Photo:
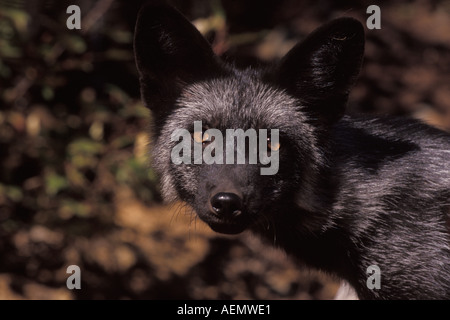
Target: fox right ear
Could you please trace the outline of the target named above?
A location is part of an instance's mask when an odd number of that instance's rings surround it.
[[[348,95],[359,73],[364,53],[364,29],[360,22],[351,18],[341,18],[332,21],[316,30],[303,41],[290,50],[280,63],[278,78],[278,82],[294,95],[300,99],[308,112],[320,123],[331,124],[338,120],[344,113]]]
[[[145,104],[158,116],[168,112],[167,107],[175,102],[183,87],[188,84],[205,79],[220,71],[220,64],[211,47],[196,28],[179,12],[172,7],[158,1],[144,6],[139,12],[135,29],[134,46],[135,58],[139,75],[142,97]]]

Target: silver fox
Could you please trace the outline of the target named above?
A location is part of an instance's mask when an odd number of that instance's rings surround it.
[[[136,26],[134,46],[143,102],[153,113],[153,162],[160,176],[165,199],[186,201],[204,222],[217,232],[234,234],[249,230],[284,250],[300,262],[336,275],[349,282],[361,299],[450,299],[450,135],[411,119],[382,117],[352,117],[344,114],[348,95],[358,76],[364,53],[364,30],[360,22],[351,18],[341,18],[324,25],[296,46],[280,61],[271,67],[262,69],[239,69],[220,60],[200,33],[175,9],[165,4],[155,3],[141,8]],[[264,163],[226,164],[172,163],[170,154],[177,142],[169,138],[176,129],[184,129],[191,133],[192,140],[206,148],[213,142],[200,133],[200,140],[194,132],[194,121],[202,121],[202,133],[214,128],[225,134],[227,129],[279,129],[279,140],[276,144],[269,139],[262,141],[268,149],[279,153],[279,171],[273,175],[260,175]],[[367,267],[377,265],[383,275],[380,289],[367,287]],[[193,157],[187,150],[183,156]]]

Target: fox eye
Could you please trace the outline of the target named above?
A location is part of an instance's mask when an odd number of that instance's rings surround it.
[[[193,133],[193,138],[195,142],[200,143],[206,143],[211,142],[211,137],[207,132],[203,131],[197,131]]]
[[[281,145],[279,142],[275,143],[272,142],[270,138],[267,138],[267,142],[268,148],[272,151],[278,151],[280,149]]]
[[[202,141],[203,137],[203,132],[194,132],[193,134],[193,138],[195,142],[200,143],[204,142]]]

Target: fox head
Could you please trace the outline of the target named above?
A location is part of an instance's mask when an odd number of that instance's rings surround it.
[[[326,167],[326,137],[328,129],[343,116],[349,92],[359,73],[364,49],[364,33],[362,25],[352,18],[341,18],[324,25],[290,50],[282,60],[265,70],[246,69],[242,70],[224,62],[214,54],[211,47],[194,26],[175,9],[167,5],[158,3],[144,6],[139,13],[135,31],[134,47],[141,88],[142,99],[153,115],[153,163],[161,178],[163,194],[168,201],[180,199],[191,205],[200,217],[214,230],[225,233],[238,233],[246,229],[270,227],[270,221],[291,204],[310,212],[319,210],[321,194],[317,187]],[[171,156],[179,141],[173,138],[174,132],[181,129],[190,133],[186,139],[192,140],[185,159],[192,159],[196,142],[204,150],[215,141],[206,134],[209,129],[215,129],[225,137],[228,129],[278,130],[279,138],[275,143],[268,136],[258,142],[259,147],[263,146],[278,159],[276,174],[262,176],[260,168],[268,165],[261,163],[196,163],[174,162]],[[194,122],[201,123],[200,133],[194,130]],[[230,140],[219,146],[230,145]]]

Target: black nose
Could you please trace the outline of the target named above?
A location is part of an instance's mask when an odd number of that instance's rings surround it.
[[[211,207],[213,213],[222,217],[231,218],[239,216],[242,212],[242,201],[240,197],[234,193],[221,192],[216,194],[210,199],[210,203]]]

